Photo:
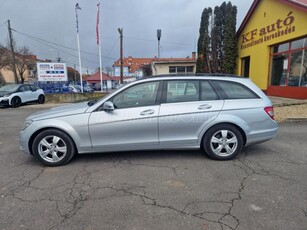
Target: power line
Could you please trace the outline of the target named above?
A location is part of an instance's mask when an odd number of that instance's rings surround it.
[[[5,25],[6,23],[7,25],[7,21],[3,22],[5,23],[0,24],[0,27]]]
[[[112,47],[107,55],[109,56],[110,54],[113,50],[115,46],[118,42],[120,38],[118,36],[118,39],[116,40],[112,46]]]
[[[19,34],[20,34],[37,41],[40,41],[45,43],[49,43],[63,48],[75,51],[77,51],[77,49],[69,47],[59,44],[49,41],[33,36],[16,30],[14,29],[11,30]],[[92,55],[98,57],[99,55],[89,52],[80,50],[82,51],[79,52],[86,54]],[[105,56],[101,56],[106,59],[117,60],[116,58],[109,57]]]
[[[65,51],[53,46],[39,40],[32,38],[32,40],[33,40],[44,45],[54,49],[61,52],[73,57],[78,58],[78,56],[70,53],[66,51]],[[94,63],[92,62],[98,63],[96,59],[96,61],[92,60],[88,60],[88,59],[83,58],[81,59],[87,62]]]

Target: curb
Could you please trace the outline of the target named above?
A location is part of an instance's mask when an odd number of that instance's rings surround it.
[[[287,118],[286,121],[291,122],[307,122],[307,118]]]
[[[273,103],[274,108],[275,107],[282,107],[289,106],[298,105],[302,105],[307,104],[307,102],[295,102],[291,103],[292,102],[288,103],[277,103],[275,104]]]

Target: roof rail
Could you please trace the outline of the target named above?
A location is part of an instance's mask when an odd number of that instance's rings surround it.
[[[235,75],[233,74],[215,73],[185,73],[181,74],[168,74],[156,75],[143,77],[143,79],[153,78],[160,77],[179,77],[192,76],[209,77],[227,77],[242,78],[242,76]]]

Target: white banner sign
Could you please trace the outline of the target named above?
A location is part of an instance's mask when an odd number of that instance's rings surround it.
[[[67,73],[66,63],[49,63],[45,62],[43,63],[37,63],[37,67],[38,81],[66,81],[68,80]]]

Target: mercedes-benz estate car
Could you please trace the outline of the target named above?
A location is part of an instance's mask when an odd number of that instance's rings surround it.
[[[22,104],[30,102],[37,102],[41,104],[45,103],[45,98],[44,91],[40,88],[37,86],[33,84],[7,84],[9,85],[2,86],[0,89],[0,105],[5,106],[19,107]]]
[[[125,86],[97,101],[91,101],[58,107],[36,113],[28,117],[20,134],[20,142],[21,150],[35,157],[44,164],[50,166],[57,166],[66,164],[77,154],[96,153],[117,151],[185,149],[201,149],[210,157],[217,160],[228,160],[234,158],[241,151],[244,146],[269,140],[277,135],[278,127],[277,123],[274,119],[274,111],[270,99],[249,79],[238,77],[216,76],[206,75],[208,76],[167,76],[153,77],[136,81]]]

